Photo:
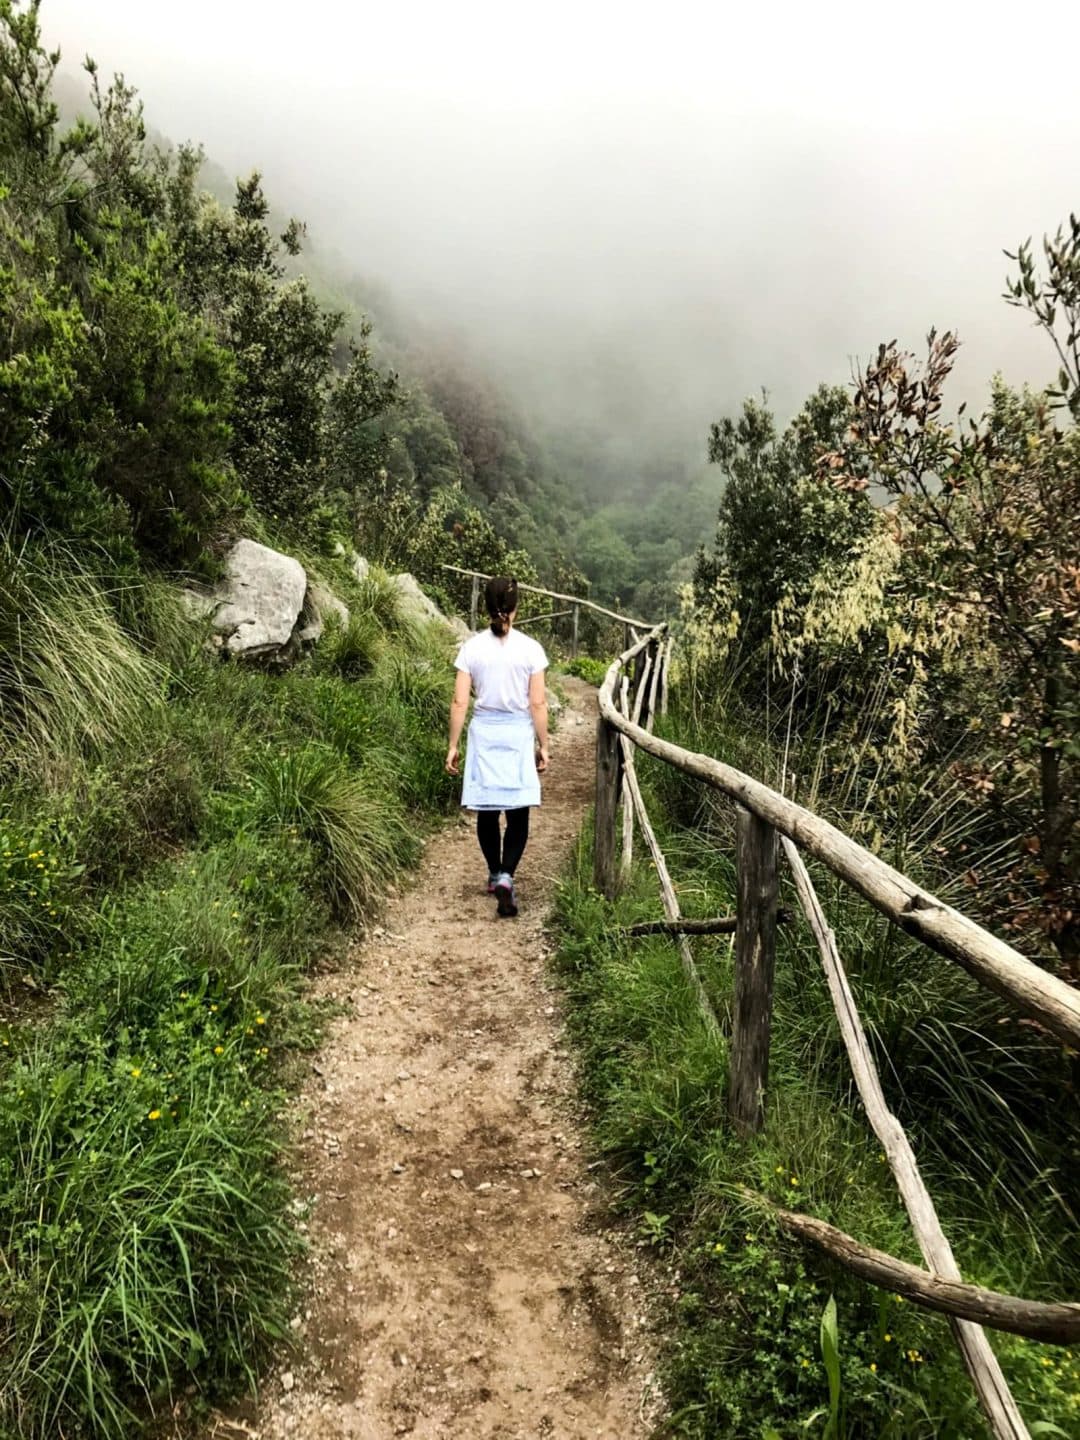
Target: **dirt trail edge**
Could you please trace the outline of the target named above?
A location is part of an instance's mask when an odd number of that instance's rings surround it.
[[[569,680],[570,701],[552,744],[552,764],[519,877],[522,910],[518,920],[496,920],[472,823],[452,826],[429,842],[417,885],[395,901],[372,938],[354,950],[345,969],[317,980],[315,990],[350,998],[350,1013],[335,1022],[301,1101],[309,1116],[294,1165],[299,1191],[311,1195],[312,1284],[306,1310],[293,1321],[297,1349],[265,1386],[260,1404],[217,1418],[210,1435],[337,1440],[341,1437],[597,1437],[626,1440],[647,1435],[658,1410],[643,1297],[626,1235],[606,1227],[584,1157],[572,1094],[572,1072],[545,963],[548,949],[543,926],[558,875],[593,795],[595,691]]]

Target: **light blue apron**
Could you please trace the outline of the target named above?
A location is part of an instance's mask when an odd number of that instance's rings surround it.
[[[468,729],[461,806],[475,810],[507,810],[541,805],[541,793],[534,752],[535,734],[531,716],[500,711],[496,712],[475,712]]]

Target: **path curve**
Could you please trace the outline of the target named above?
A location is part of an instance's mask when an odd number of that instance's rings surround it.
[[[557,997],[546,974],[545,911],[593,794],[596,691],[574,680],[564,682],[571,701],[552,740],[552,764],[518,878],[522,909],[517,921],[496,920],[471,820],[452,825],[429,842],[416,887],[392,902],[382,926],[350,955],[347,967],[317,981],[315,991],[351,1000],[350,1013],[334,1023],[301,1102],[309,1116],[294,1165],[298,1191],[316,1196],[309,1220],[313,1249],[310,1306],[293,1321],[297,1352],[268,1382],[259,1407],[218,1418],[210,1434],[277,1440],[384,1440],[388,1436],[632,1440],[648,1435],[657,1406],[643,1293],[627,1236],[606,1226],[586,1161],[572,1093],[572,1063],[560,1034]]]

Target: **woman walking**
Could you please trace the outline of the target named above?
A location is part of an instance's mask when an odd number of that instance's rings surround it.
[[[454,665],[458,672],[450,714],[449,745],[444,768],[452,775],[459,774],[459,743],[472,692],[477,699],[468,732],[461,807],[477,811],[477,837],[488,867],[488,893],[496,896],[498,916],[517,915],[514,874],[526,846],[529,829],[529,808],[541,804],[539,774],[548,769],[548,719],[544,672],[549,662],[540,643],[514,629],[518,600],[516,579],[495,576],[486,583],[485,598],[491,624],[462,643]],[[501,833],[499,816],[506,812],[506,834]]]

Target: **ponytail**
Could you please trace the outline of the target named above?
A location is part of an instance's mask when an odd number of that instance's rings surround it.
[[[510,628],[510,616],[518,607],[517,581],[509,577],[494,577],[487,582],[485,589],[485,602],[491,622],[491,630],[498,637],[504,636]]]

